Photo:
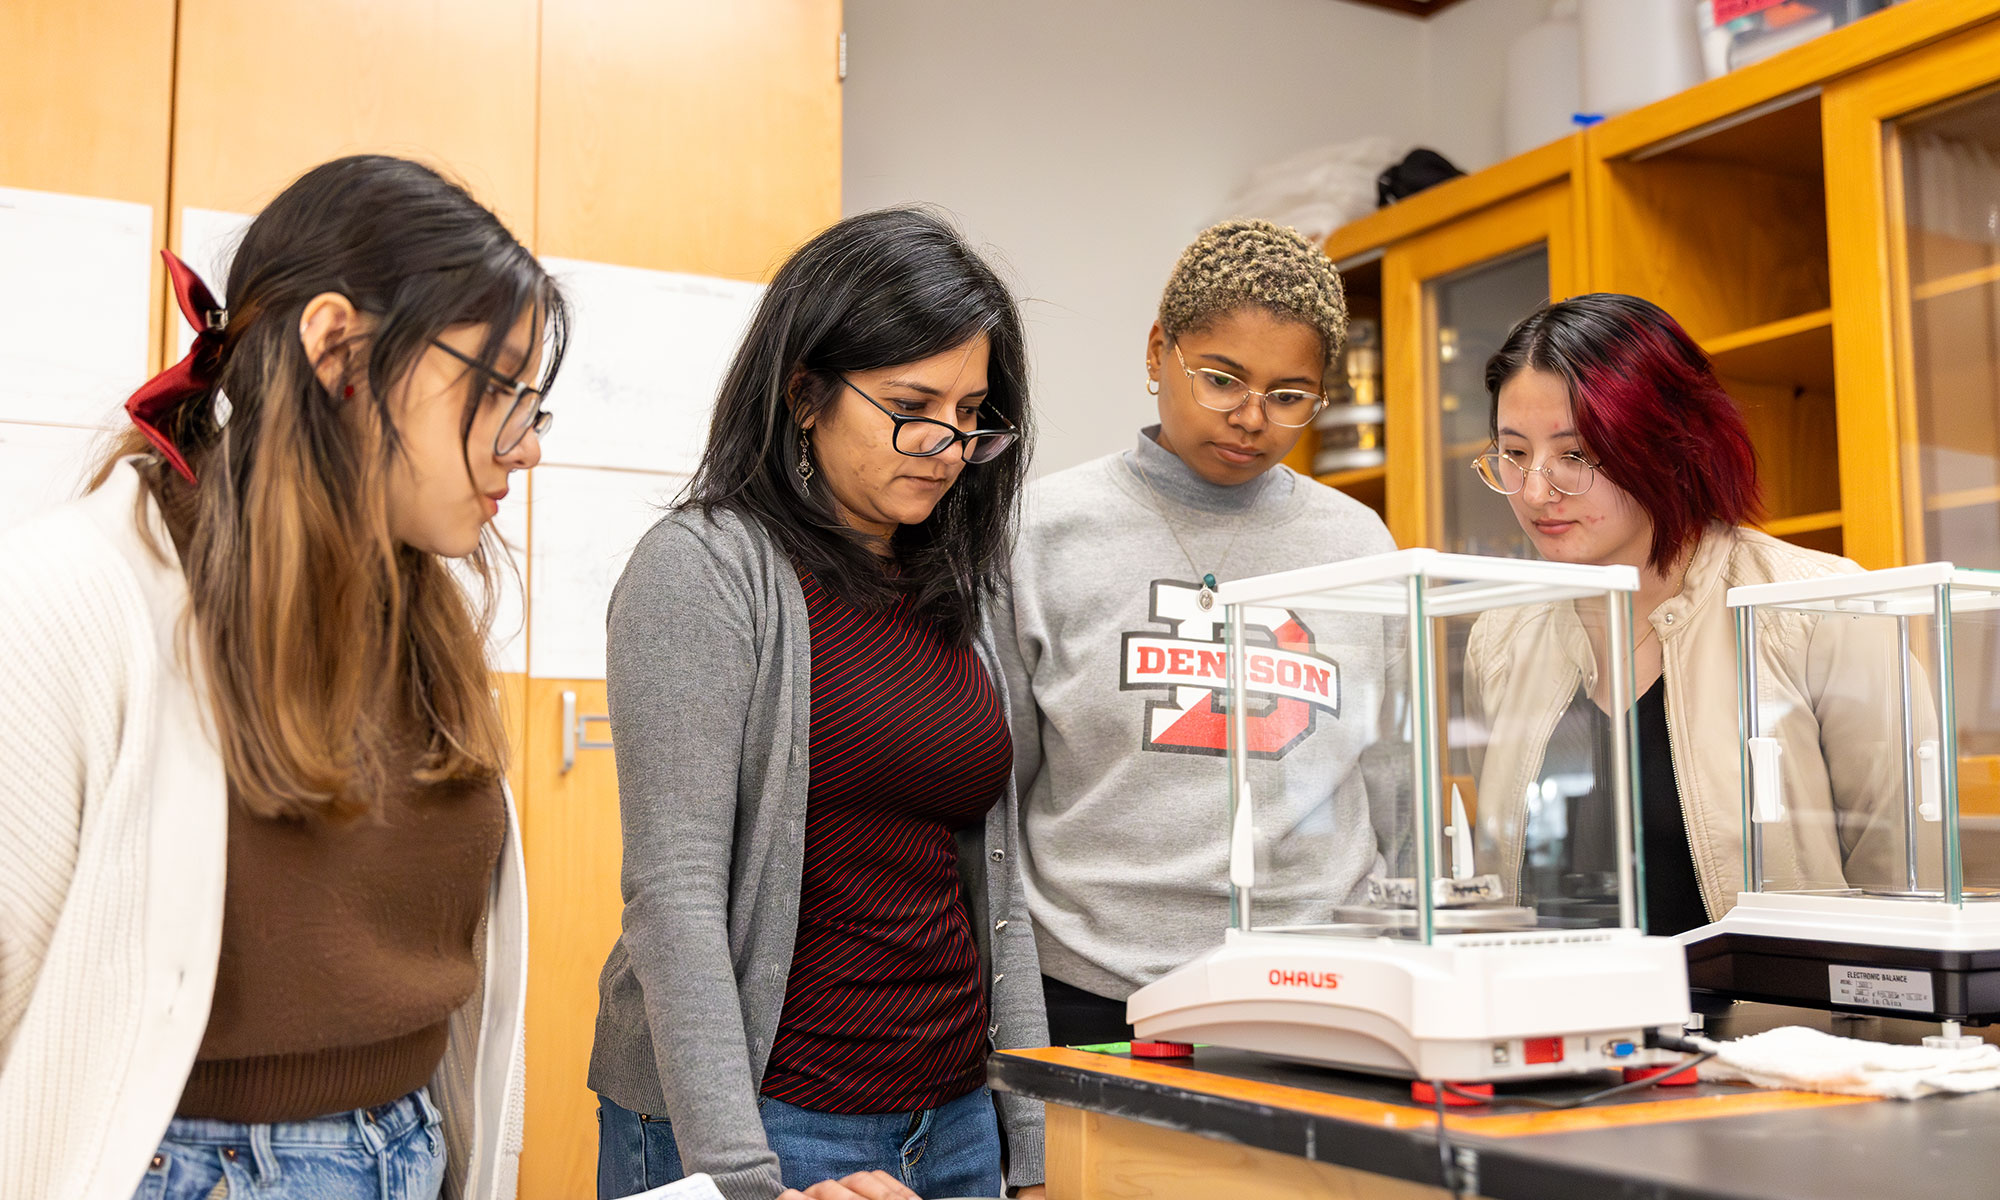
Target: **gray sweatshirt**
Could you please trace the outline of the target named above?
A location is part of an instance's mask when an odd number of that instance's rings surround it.
[[[1144,430],[1135,448],[1044,478],[1031,488],[1013,568],[1013,594],[995,620],[1008,685],[1024,828],[1024,869],[1043,972],[1072,985],[1117,1000],[1220,943],[1228,923],[1228,799],[1222,611],[1197,605],[1202,573],[1226,581],[1395,549],[1379,517],[1353,499],[1280,466],[1246,484],[1226,488],[1205,481],[1153,440],[1157,427]],[[1384,659],[1397,645],[1379,617],[1269,610],[1246,634],[1248,641],[1282,653],[1250,659],[1264,707],[1249,718],[1258,841],[1257,925],[1326,920],[1333,906],[1356,898],[1380,861],[1359,760],[1384,720]]]
[[[685,1169],[710,1173],[727,1200],[769,1200],[780,1191],[780,1172],[758,1115],[759,1087],[778,1028],[796,939],[810,763],[811,626],[796,570],[762,527],[720,512],[712,521],[685,509],[662,518],[639,542],[614,592],[608,617],[608,684],[623,836],[623,930],[603,969],[588,1086],[629,1110],[668,1118]],[[958,833],[961,884],[987,978],[993,1045],[1006,1050],[1048,1043],[1033,943],[1016,863],[1016,793],[1012,784],[985,820]],[[1015,1094],[997,1096],[1012,1187],[1043,1182],[1043,1106]],[[978,651],[991,670],[993,648],[982,636]]]

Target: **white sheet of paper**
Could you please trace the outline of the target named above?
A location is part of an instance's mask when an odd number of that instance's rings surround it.
[[[107,428],[122,418],[119,407],[147,375],[153,210],[146,204],[0,187],[0,309],[0,377],[8,382],[0,392],[0,419]]]
[[[625,1198],[625,1200],[724,1200],[709,1175],[697,1173],[670,1184]]]
[[[543,263],[559,279],[574,307],[572,338],[549,404],[559,419],[543,445],[544,461],[555,465],[612,467],[691,475],[705,446],[716,391],[765,289],[760,284],[549,257]]]
[[[542,465],[533,471],[530,674],[539,678],[604,679],[606,611],[612,590],[637,541],[659,518],[687,481],[685,476],[602,469]]]
[[[104,431],[69,427],[0,423],[0,530],[78,496],[107,436]]]
[[[242,235],[254,218],[244,214],[196,208],[182,208],[177,253],[208,286],[219,302],[226,306],[225,284],[229,267]],[[170,305],[168,318],[177,330],[179,354],[184,356],[192,344],[195,331],[189,327],[176,306]]]

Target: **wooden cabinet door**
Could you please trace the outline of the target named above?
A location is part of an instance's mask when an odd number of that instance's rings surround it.
[[[0,144],[0,186],[114,199],[153,206],[155,248],[165,245],[174,70],[175,0],[9,0],[0,6]],[[152,312],[152,344],[157,347],[164,302]],[[165,276],[156,261],[153,273],[156,293]]]
[[[791,250],[840,216],[840,0],[740,0],[718,5],[684,0],[572,0],[542,7],[536,252],[551,257],[754,281],[764,281]],[[533,517],[523,819],[529,886],[532,973],[528,1006],[528,1103],[520,1194],[524,1200],[573,1200],[594,1195],[598,1128],[587,1073],[598,1003],[597,977],[619,932],[621,840],[614,750],[581,745],[610,737],[607,724],[590,721],[569,770],[563,764],[566,692],[579,719],[606,712],[602,668],[549,653],[551,588],[568,586],[562,621],[604,622],[603,606],[576,603],[575,556],[562,553],[568,537],[602,543],[614,522],[625,553],[644,526],[637,505],[667,498],[685,478],[591,462],[561,445],[559,432],[550,444],[558,465],[538,468],[531,486]],[[574,387],[560,404],[589,403]]]

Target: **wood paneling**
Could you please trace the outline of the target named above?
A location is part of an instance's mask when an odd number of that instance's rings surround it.
[[[837,0],[732,0],[727,5],[680,0],[570,0],[543,12],[539,251],[546,254],[750,280],[766,280],[787,252],[839,216],[841,151],[838,58],[841,8]]]
[[[429,0],[422,4],[381,3],[375,0],[180,0],[179,68],[174,121],[174,205],[253,213],[306,169],[346,153],[381,152],[416,158],[444,169],[463,182],[525,241],[533,241],[538,0]]]
[[[621,835],[614,758],[609,750],[579,750],[574,769],[564,772],[560,750],[564,691],[575,691],[579,714],[604,714],[607,694],[603,680],[529,679],[525,691],[526,758],[522,819],[531,913],[530,983],[526,1012],[529,1033],[526,1144],[521,1163],[521,1200],[567,1200],[594,1195],[597,1146],[594,1096],[586,1084],[597,1006],[597,977],[619,932]],[[593,723],[593,737],[604,737],[604,724]]]
[[[0,112],[5,114],[5,136],[0,138],[0,185],[95,196],[165,206],[172,73],[175,0],[10,0],[0,7]]]
[[[101,197],[146,204],[154,208],[154,244],[164,246],[167,230],[171,97],[173,88],[175,0],[8,0],[0,5],[0,167],[0,186]],[[149,345],[158,346],[164,306],[154,306]],[[157,261],[152,270],[157,291],[164,277]]]
[[[1451,1194],[1443,1189],[1058,1105],[1048,1105],[1048,1200],[1186,1200],[1190,1197],[1227,1197],[1231,1200],[1448,1200]]]
[[[746,0],[719,5],[680,0],[567,0],[542,8],[536,248],[540,254],[652,269],[762,281],[797,244],[840,217],[839,0]],[[528,688],[525,842],[532,904],[527,1126],[521,1189],[522,1200],[567,1200],[594,1194],[597,1130],[587,1072],[597,1009],[597,978],[621,925],[620,832],[613,754],[606,750],[580,750],[574,770],[561,771],[561,693],[575,690],[580,714],[605,712],[602,680],[531,679]],[[607,737],[606,725],[595,723],[590,736]]]

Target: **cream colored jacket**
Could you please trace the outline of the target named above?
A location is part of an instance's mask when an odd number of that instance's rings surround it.
[[[217,970],[223,913],[227,800],[225,776],[201,696],[179,664],[179,624],[189,599],[183,574],[151,499],[142,500],[157,552],[138,531],[142,483],[125,464],[96,493],[0,534],[0,875],[0,1200],[127,1200],[139,1186],[178,1103],[205,1029]],[[509,798],[507,828],[480,941],[483,986],[450,1021],[448,1051],[430,1085],[447,1133],[446,1195],[457,1200],[508,1200],[514,1195],[520,1144],[527,915],[518,828]]]
[[[1903,878],[1901,716],[1894,624],[1852,617],[1767,612],[1758,621],[1761,733],[1781,740],[1786,819],[1765,826],[1765,878],[1772,887],[1841,887],[1849,876],[1885,881]],[[1860,571],[1848,560],[1794,546],[1752,530],[1713,525],[1701,538],[1680,591],[1650,614],[1662,653],[1671,759],[1704,903],[1712,920],[1728,910],[1744,886],[1742,763],[1734,612],[1724,602],[1731,587]],[[1561,602],[1488,612],[1476,623],[1468,643],[1465,691],[1468,714],[1488,726],[1488,743],[1474,755],[1480,847],[1495,851],[1480,867],[1519,880],[1526,830],[1528,788],[1539,780],[1544,750],[1558,720],[1578,693],[1596,683],[1593,655],[1572,604]]]

